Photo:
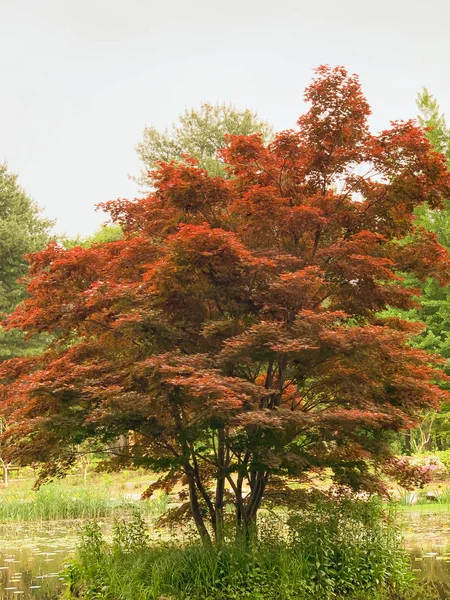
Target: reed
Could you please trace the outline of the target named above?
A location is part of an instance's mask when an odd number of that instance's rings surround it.
[[[38,491],[6,489],[0,493],[0,522],[69,520],[80,519],[99,519],[120,514],[132,507],[138,507],[143,515],[158,516],[164,511],[167,505],[167,498],[163,497],[150,501],[134,501],[129,499],[124,495],[116,494],[114,498],[108,489],[87,487],[70,487],[63,484],[52,483],[41,487]]]

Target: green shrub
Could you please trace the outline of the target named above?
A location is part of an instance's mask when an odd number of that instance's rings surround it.
[[[309,591],[318,596],[328,597],[341,596],[353,596],[362,591],[369,597],[373,596],[380,587],[387,588],[400,592],[411,583],[408,558],[401,548],[400,532],[392,513],[383,511],[381,502],[376,499],[366,502],[349,499],[338,502],[322,502],[306,509],[292,518],[290,522],[294,548],[302,566],[302,578],[307,581]]]
[[[449,473],[450,475],[450,450],[447,450],[443,451],[438,451],[434,453],[445,467],[448,475]]]
[[[115,525],[113,543],[105,544],[98,527],[90,525],[84,532],[76,560],[67,570],[68,594],[86,599],[119,600],[158,600],[162,598],[189,600],[276,600],[398,598],[408,597],[413,587],[413,579],[406,554],[401,548],[399,533],[391,516],[383,512],[380,501],[343,501],[320,503],[293,514],[288,522],[267,515],[261,522],[259,540],[248,547],[241,543],[228,544],[219,548],[208,549],[192,543],[182,547],[171,543],[150,544],[146,529],[139,515],[135,514],[129,522],[122,520]]]

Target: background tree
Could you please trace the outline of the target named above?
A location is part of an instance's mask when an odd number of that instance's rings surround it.
[[[423,88],[422,92],[418,93],[417,104],[419,111],[418,119],[421,126],[427,129],[427,136],[434,148],[439,152],[445,155],[450,167],[450,132],[447,126],[444,114],[440,112],[440,107],[436,99],[430,94],[426,88]]]
[[[449,279],[449,259],[433,233],[412,225],[413,210],[425,203],[434,209],[450,198],[450,179],[444,157],[433,151],[421,128],[408,120],[374,136],[366,125],[370,110],[356,78],[341,68],[320,67],[305,95],[311,109],[298,120],[298,128],[279,133],[267,147],[259,135],[235,136],[222,156],[232,170],[232,178],[212,177],[194,161],[165,163],[152,173],[154,192],[142,200],[110,202],[105,206],[125,234],[121,240],[67,250],[55,244],[32,256],[28,297],[9,319],[9,326],[54,335],[54,345],[43,355],[8,361],[1,370],[0,405],[12,423],[2,437],[14,458],[24,463],[38,460],[44,465],[40,480],[65,471],[76,458],[74,445],[93,438],[105,444],[132,430],[130,443],[110,458],[122,464],[144,465],[162,475],[149,491],[183,486],[178,514],[189,511],[205,544],[224,541],[225,504],[234,505],[236,532],[250,535],[262,502],[287,503],[299,493],[286,484],[289,478],[303,483],[323,469],[330,469],[335,483],[372,492],[383,489],[383,472],[405,481],[414,474],[391,453],[390,435],[414,425],[419,414],[449,397],[436,383],[445,375],[433,367],[433,356],[409,344],[418,328],[406,320],[379,316],[388,306],[408,311],[418,293],[404,277]]]
[[[44,218],[38,207],[27,195],[18,183],[17,176],[9,172],[6,163],[1,163],[0,168],[0,315],[4,316],[13,311],[17,304],[25,298],[25,285],[19,281],[28,273],[29,265],[25,257],[29,253],[43,248],[49,240],[49,232],[52,222]],[[0,327],[0,361],[13,356],[17,356],[25,353],[34,352],[42,346],[42,339],[31,341],[25,341],[19,330],[6,332]]]
[[[20,281],[28,272],[29,264],[24,255],[42,249],[49,240],[49,229],[52,223],[43,217],[38,207],[26,194],[18,183],[17,175],[10,173],[6,163],[0,163],[0,314],[2,318],[14,310],[17,304],[25,298],[25,285]],[[39,335],[29,339],[25,339],[21,329],[6,331],[0,327],[0,362],[11,357],[37,353],[43,349],[47,340],[46,336]],[[4,445],[0,443],[0,461],[3,473],[3,483],[7,488],[9,470],[11,463],[6,457],[6,452]],[[4,432],[7,428],[7,420],[0,414],[0,431]]]
[[[431,279],[424,282],[413,281],[421,290],[420,305],[400,315],[412,321],[422,321],[426,327],[415,340],[416,346],[445,357],[444,371],[450,376],[450,286],[441,286],[438,281]],[[447,449],[450,445],[450,405],[444,404],[439,412],[432,411],[426,413],[419,427],[407,434],[405,450],[418,452]],[[447,165],[450,166],[450,134],[443,114],[436,99],[424,88],[417,98],[417,106],[419,110],[418,120],[432,146],[446,157]],[[421,227],[436,234],[440,244],[450,251],[450,205],[445,200],[441,209],[434,209],[424,204],[416,210],[416,220]],[[391,310],[391,314],[400,314],[400,312]]]
[[[154,169],[159,161],[168,162],[172,161],[183,162],[185,156],[198,159],[200,166],[214,176],[226,176],[225,165],[218,152],[226,145],[226,135],[248,135],[260,132],[266,142],[272,137],[272,130],[268,123],[258,118],[257,114],[247,109],[241,111],[236,109],[232,104],[222,103],[213,104],[202,103],[199,109],[187,109],[179,117],[178,123],[174,123],[171,130],[158,131],[154,126],[149,126],[144,129],[143,137],[136,147],[137,152],[144,166],[140,176],[135,179],[144,189],[148,190],[150,183],[148,176],[148,171]]]
[[[421,289],[420,305],[400,315],[413,321],[422,321],[426,327],[415,340],[415,344],[419,347],[443,356],[446,361],[444,368],[446,374],[450,375],[450,286],[441,286],[433,279],[423,282],[415,281]],[[418,452],[449,449],[450,445],[450,405],[444,404],[440,412],[431,411],[426,413],[418,428],[410,432],[406,438],[405,450]],[[417,103],[419,111],[418,120],[426,132],[427,137],[435,149],[445,155],[448,167],[450,164],[450,133],[444,116],[436,99],[425,88],[418,94]],[[416,218],[419,225],[436,234],[440,243],[450,251],[450,204],[445,200],[441,209],[433,209],[426,205],[419,207],[416,211]]]
[[[418,347],[442,356],[445,360],[443,367],[446,374],[450,376],[450,285],[441,286],[435,279],[429,279],[424,282],[415,281],[421,290],[420,302],[419,306],[406,312],[403,316],[413,321],[422,321],[426,327],[414,341]],[[434,450],[444,450],[450,447],[450,404],[444,403],[438,413],[434,411],[427,413],[417,429],[410,432],[410,446],[408,450],[420,452]],[[442,210],[431,210],[427,207],[423,207],[418,211],[417,222],[427,230],[435,233],[440,243],[449,251],[450,247],[450,207],[446,201]],[[448,384],[443,384],[448,389]]]
[[[94,244],[117,241],[121,239],[123,235],[122,229],[119,225],[109,224],[104,224],[91,236],[78,236],[74,238],[65,237],[60,240],[62,245],[67,249],[70,249],[76,246],[87,248]]]

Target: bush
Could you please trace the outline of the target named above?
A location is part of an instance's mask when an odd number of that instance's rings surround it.
[[[444,451],[440,453],[428,454],[416,454],[413,456],[404,456],[400,459],[412,466],[419,467],[425,482],[440,480],[449,474],[448,470],[450,463],[445,461],[450,459],[450,453],[446,459]]]
[[[297,557],[301,557],[302,577],[308,584],[308,589],[315,597],[354,596],[363,591],[366,597],[373,597],[380,587],[400,592],[411,583],[408,558],[402,549],[400,532],[392,513],[383,511],[381,502],[376,499],[368,501],[356,501],[351,498],[338,502],[322,502],[305,509],[299,514],[291,518],[290,522],[294,549]]]
[[[435,457],[439,460],[441,464],[443,464],[446,470],[446,474],[449,475],[450,473],[450,450],[447,450],[443,451],[439,451],[435,452]]]
[[[372,500],[367,502],[346,500],[338,502],[323,502],[293,514],[287,522],[267,515],[261,522],[259,540],[248,547],[242,543],[228,544],[220,548],[207,549],[199,545],[189,544],[183,547],[172,544],[150,544],[146,529],[139,515],[135,514],[130,522],[122,521],[116,524],[112,544],[105,543],[97,526],[91,525],[84,531],[76,561],[66,570],[70,594],[87,599],[120,600],[158,600],[162,598],[189,600],[230,600],[239,599],[289,600],[345,598],[405,598],[414,586],[408,559],[401,547],[398,530],[389,514],[383,512],[379,501]]]

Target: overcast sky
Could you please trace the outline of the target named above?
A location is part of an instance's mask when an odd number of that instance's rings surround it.
[[[57,219],[56,232],[91,234],[106,217],[94,211],[95,203],[116,198],[137,196],[136,185],[127,176],[138,173],[140,166],[134,149],[146,124],[168,127],[186,107],[196,107],[203,101],[231,101],[239,108],[249,107],[274,125],[277,130],[292,127],[305,108],[302,95],[318,64],[340,64],[359,74],[374,115],[371,120],[374,131],[389,125],[389,120],[415,117],[415,95],[425,85],[439,100],[442,110],[450,115],[450,0],[380,0],[372,3],[361,0],[235,0],[220,2],[205,0],[0,0],[0,160],[6,159],[11,169],[19,174],[21,184],[50,217]]]

